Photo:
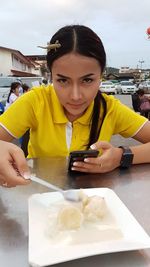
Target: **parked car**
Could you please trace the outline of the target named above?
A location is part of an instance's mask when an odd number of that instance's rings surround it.
[[[144,81],[140,83],[138,89],[142,89],[146,92],[144,93],[150,93],[150,80],[146,80],[148,81]]]
[[[103,81],[102,83],[101,81],[100,87],[100,91],[105,93],[108,94],[117,94],[117,91],[115,86],[112,82],[108,81]]]
[[[138,90],[136,85],[132,82],[128,81],[122,81],[121,81],[119,86],[118,84],[118,91],[120,89],[123,95],[124,94],[132,94],[136,92]]]

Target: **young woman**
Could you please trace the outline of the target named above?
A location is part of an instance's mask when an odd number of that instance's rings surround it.
[[[11,85],[10,91],[6,102],[5,110],[13,103],[14,103],[19,96],[19,90],[21,86],[19,82],[13,82]]]
[[[82,162],[75,162],[72,169],[85,172],[98,173],[108,172],[120,166],[127,167],[132,163],[137,164],[146,162],[150,162],[150,144],[142,144],[138,146],[128,148],[127,152],[124,148],[112,146],[109,142],[112,135],[119,134],[125,137],[131,137],[143,143],[150,142],[150,124],[147,119],[137,114],[113,97],[101,93],[99,89],[100,81],[105,67],[106,59],[105,51],[102,43],[99,37],[90,28],[80,25],[74,25],[61,28],[52,38],[47,48],[47,62],[52,78],[52,85],[36,88],[20,97],[0,118],[0,154],[0,185],[11,187],[20,184],[27,184],[26,180],[22,178],[28,171],[27,164],[22,150],[13,144],[9,143],[14,138],[19,138],[30,128],[30,138],[28,148],[28,157],[37,157],[68,156],[69,152],[75,150],[82,150],[92,148],[100,149],[100,156],[96,158],[89,158]]]

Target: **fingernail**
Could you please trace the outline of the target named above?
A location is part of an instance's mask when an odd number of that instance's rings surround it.
[[[27,173],[22,174],[23,178],[26,179],[30,179],[31,174],[29,172],[25,172]]]
[[[73,162],[73,166],[78,166],[78,163],[77,162]]]
[[[94,144],[89,147],[92,149],[96,149],[96,146]]]

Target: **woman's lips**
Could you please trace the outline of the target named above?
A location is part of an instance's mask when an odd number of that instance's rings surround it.
[[[68,103],[69,106],[73,108],[77,109],[83,106],[84,104],[85,103],[77,104]]]

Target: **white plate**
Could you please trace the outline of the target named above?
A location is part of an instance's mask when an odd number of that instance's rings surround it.
[[[90,196],[94,195],[98,195],[105,198],[107,206],[109,210],[109,216],[104,223],[110,223],[110,229],[107,231],[104,230],[98,231],[96,235],[92,234],[93,229],[87,231],[91,235],[86,235],[86,239],[82,236],[81,229],[80,232],[73,233],[71,241],[68,241],[68,232],[65,239],[64,235],[58,242],[48,234],[47,229],[52,230],[50,222],[48,222],[48,215],[52,208],[60,202],[64,202],[62,195],[56,192],[39,194],[32,195],[29,200],[29,261],[32,266],[45,266],[80,258],[95,255],[116,252],[150,248],[150,238],[123,203],[111,189],[105,188],[97,188],[95,189],[84,189],[85,193]],[[96,236],[100,238],[95,238]]]

